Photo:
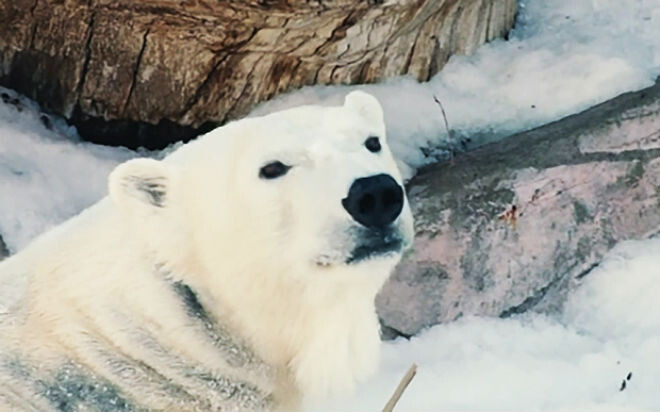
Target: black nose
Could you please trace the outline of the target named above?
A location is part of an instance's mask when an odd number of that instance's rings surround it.
[[[382,174],[372,176],[358,179],[354,181],[349,190],[348,196],[342,200],[342,205],[347,211],[356,221],[365,226],[371,228],[384,228],[395,220],[401,212],[403,205],[403,189],[390,175]]]

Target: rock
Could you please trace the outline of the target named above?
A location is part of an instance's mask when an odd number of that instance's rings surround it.
[[[0,83],[34,99],[48,110],[71,119],[83,137],[98,143],[161,148],[174,141],[191,138],[219,123],[242,116],[255,104],[279,93],[305,85],[370,83],[396,75],[408,74],[425,81],[440,69],[453,53],[470,53],[480,44],[506,34],[514,23],[516,0],[420,0],[416,1],[348,0],[254,0],[232,1],[187,0],[176,2],[164,0],[12,0],[0,2]]]
[[[5,257],[9,256],[9,251],[1,235],[0,236],[0,261],[4,259]]]
[[[625,94],[581,113],[460,155],[448,163],[434,165],[420,172],[408,185],[409,197],[416,220],[416,236],[413,250],[405,257],[376,300],[379,314],[390,336],[394,330],[405,336],[412,335],[427,327],[467,315],[508,316],[528,310],[549,311],[560,309],[567,293],[588,273],[617,242],[647,237],[660,232],[660,79],[655,85],[645,90]]]

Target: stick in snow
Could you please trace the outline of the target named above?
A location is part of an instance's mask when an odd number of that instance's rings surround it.
[[[384,407],[382,412],[392,412],[396,404],[399,400],[405,390],[416,374],[417,368],[417,364],[412,364],[408,370],[399,383],[390,399]]]

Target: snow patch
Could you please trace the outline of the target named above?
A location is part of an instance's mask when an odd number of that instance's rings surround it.
[[[12,254],[18,251],[37,235],[75,215],[98,200],[107,193],[106,178],[110,171],[119,163],[135,156],[135,152],[122,148],[114,148],[79,142],[75,130],[56,118],[41,114],[38,105],[1,87],[0,92],[5,98],[0,103],[0,233]]]
[[[660,239],[625,242],[617,246],[599,266],[592,271],[568,301],[565,312],[556,318],[531,313],[507,319],[481,318],[464,318],[448,324],[436,326],[409,341],[402,339],[384,344],[382,361],[379,373],[359,389],[354,396],[321,405],[308,405],[308,410],[329,411],[358,410],[380,410],[409,366],[415,362],[418,366],[418,372],[395,409],[402,411],[568,411],[643,410],[656,411],[660,409],[660,310]]]

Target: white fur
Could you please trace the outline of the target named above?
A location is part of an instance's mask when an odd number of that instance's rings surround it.
[[[25,250],[0,264],[0,275],[28,275],[27,292],[3,341],[0,337],[0,353],[5,346],[41,363],[56,363],[64,355],[117,382],[90,348],[90,339],[101,337],[111,342],[113,349],[133,359],[140,359],[185,386],[186,379],[176,369],[136,343],[132,324],[146,330],[167,348],[174,348],[178,359],[254,383],[275,397],[274,405],[282,408],[294,407],[300,394],[316,398],[351,388],[356,382],[368,376],[378,364],[379,329],[373,299],[401,254],[377,257],[349,266],[345,261],[351,241],[348,229],[356,224],[340,204],[354,179],[387,172],[401,184],[402,181],[386,142],[382,109],[374,97],[358,91],[349,94],[343,107],[304,106],[258,118],[236,121],[181,147],[162,161],[137,158],[117,167],[109,177],[110,197],[40,238]],[[191,285],[203,307],[264,363],[263,367],[232,367],[185,315],[162,276]],[[285,176],[271,180],[259,178],[259,168],[276,159],[292,167]],[[143,387],[136,381],[117,385],[126,391],[156,391],[144,398],[145,405],[168,407],[156,389]],[[412,218],[407,203],[396,222],[406,241],[412,240]],[[371,153],[363,146],[369,136],[379,136],[383,147],[380,153]]]

